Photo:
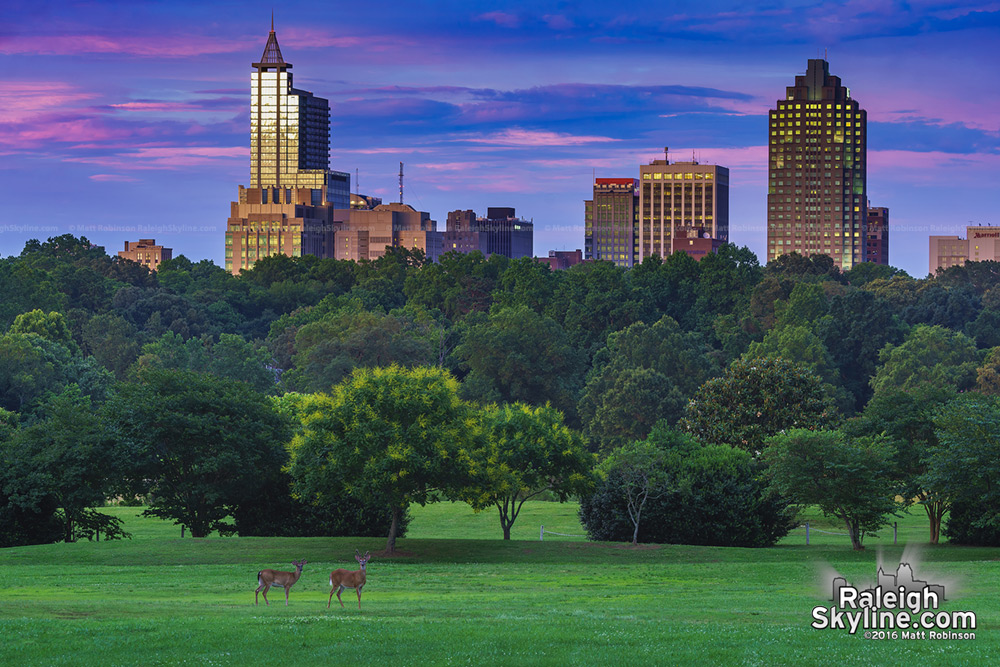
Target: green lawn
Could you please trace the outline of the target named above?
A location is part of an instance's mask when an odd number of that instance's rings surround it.
[[[136,508],[114,508],[134,534],[133,541],[50,545],[0,550],[0,663],[22,665],[293,664],[508,664],[828,664],[843,661],[859,664],[991,664],[1000,650],[1000,612],[995,600],[1000,587],[1000,550],[943,546],[924,549],[921,571],[965,582],[945,608],[976,611],[978,622],[975,641],[870,641],[842,632],[810,629],[812,607],[824,603],[817,586],[819,568],[827,563],[850,578],[874,577],[877,544],[882,544],[884,560],[895,566],[903,547],[892,547],[891,528],[862,553],[851,552],[847,538],[813,531],[808,548],[799,529],[774,548],[761,550],[676,546],[640,546],[589,543],[581,538],[550,536],[538,541],[539,526],[558,532],[582,534],[573,504],[528,503],[514,528],[514,540],[503,542],[496,513],[473,514],[465,505],[446,503],[414,508],[409,535],[398,542],[401,556],[372,558],[360,614],[353,591],[344,591],[345,608],[327,607],[329,570],[353,565],[354,549],[381,551],[385,540],[341,538],[180,538],[180,528],[159,520],[136,518]],[[270,607],[252,605],[257,570],[267,567],[289,569],[298,557],[310,560],[286,607],[281,589],[272,589]],[[926,542],[926,518],[917,513],[899,519],[899,542]],[[813,529],[842,532],[842,528],[813,513],[807,516]]]

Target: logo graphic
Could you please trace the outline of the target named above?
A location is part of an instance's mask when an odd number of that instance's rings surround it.
[[[940,609],[946,598],[946,584],[919,579],[914,575],[919,554],[908,549],[904,556],[908,562],[900,562],[894,573],[879,563],[874,585],[868,586],[853,585],[844,577],[834,572],[826,580],[832,595],[832,605],[813,607],[811,628],[820,629],[845,630],[852,635],[862,632],[865,639],[967,640],[975,639],[976,613],[969,611],[949,611]]]

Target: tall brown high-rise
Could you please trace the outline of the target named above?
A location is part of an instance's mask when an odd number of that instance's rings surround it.
[[[795,76],[795,85],[787,88],[785,99],[779,100],[769,116],[768,261],[793,251],[804,255],[827,254],[844,270],[867,260],[865,230],[867,219],[866,158],[866,113],[837,76],[830,75],[828,62],[821,59],[809,60],[806,75]]]

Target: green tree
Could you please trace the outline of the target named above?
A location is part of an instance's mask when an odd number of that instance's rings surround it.
[[[187,371],[148,369],[140,373],[139,382],[122,385],[107,406],[107,423],[119,444],[118,449],[122,466],[129,469],[130,491],[150,494],[150,505],[145,514],[173,520],[188,527],[194,537],[204,537],[214,530],[226,530],[231,527],[224,521],[244,500],[251,497],[270,471],[279,467],[284,458],[283,445],[290,437],[289,425],[266,397],[245,383]]]
[[[292,458],[291,469],[297,494],[305,498],[317,497],[342,488],[358,499],[380,503],[390,511],[392,518],[385,551],[392,554],[403,513],[411,503],[425,504],[439,498],[438,494],[455,498],[464,476],[463,456],[472,444],[475,422],[470,406],[458,399],[458,382],[443,369],[423,367],[408,369],[393,365],[385,368],[356,369],[349,378],[333,389],[332,395],[316,394],[304,398],[299,408],[302,415],[302,430],[293,438],[290,448]]]
[[[61,312],[46,312],[36,309],[29,312],[23,313],[16,317],[10,329],[10,333],[19,334],[35,333],[43,338],[62,344],[72,351],[78,350],[77,345],[73,338],[66,318]]]
[[[612,474],[619,478],[626,513],[632,527],[631,541],[633,545],[637,545],[643,512],[651,499],[655,499],[666,491],[665,487],[667,480],[664,468],[665,452],[650,441],[640,441],[626,444],[613,453],[602,466],[601,473],[605,476]]]
[[[879,354],[881,365],[870,382],[875,393],[894,390],[911,390],[922,384],[928,383],[942,388],[947,387],[960,391],[971,389],[975,382],[980,357],[974,341],[963,334],[938,326],[917,325],[906,337],[905,341],[897,346],[887,345]]]
[[[498,509],[504,539],[509,541],[511,529],[524,503],[531,498],[548,491],[555,493],[561,501],[589,490],[595,457],[587,451],[581,436],[564,425],[562,415],[550,406],[536,407],[516,403],[515,405],[487,406],[480,417],[481,431],[479,440],[468,452],[469,480],[462,492],[462,497],[477,512],[494,506]]]
[[[126,379],[127,369],[139,358],[140,346],[135,328],[115,313],[104,313],[90,318],[82,325],[81,340],[84,353],[92,356],[103,366],[113,373],[118,380]]]
[[[210,374],[220,378],[229,379],[247,383],[257,391],[264,393],[272,393],[276,391],[275,371],[270,367],[272,357],[265,347],[247,342],[237,334],[221,334],[217,343],[207,336],[185,340],[175,332],[166,332],[159,339],[143,346],[142,354],[135,363],[135,372],[141,374],[144,369],[151,368],[182,370]]]
[[[873,262],[857,263],[849,270],[844,273],[845,278],[851,285],[858,286],[863,286],[876,279],[889,279],[896,275],[900,275],[904,277],[909,277],[903,270],[886,265],[878,264]]]
[[[854,399],[842,388],[840,374],[824,344],[807,326],[786,325],[773,328],[760,343],[751,343],[744,355],[744,359],[767,358],[781,358],[803,366],[812,371],[823,380],[824,391],[831,397],[842,412],[849,412],[854,410]]]
[[[891,477],[891,471],[894,449],[885,438],[849,438],[839,431],[816,431],[804,429],[793,429],[770,438],[766,443],[764,458],[772,485],[777,492],[794,503],[817,505],[824,514],[842,520],[847,528],[854,550],[862,550],[864,536],[888,524],[888,517],[896,514],[895,490]]]
[[[564,272],[545,314],[561,325],[569,342],[575,347],[588,353],[598,348],[603,343],[610,332],[619,330],[635,322],[646,319],[651,315],[644,293],[628,282],[625,269],[604,261],[575,265]]]
[[[921,480],[924,486],[939,496],[967,508],[975,508],[972,524],[978,528],[1000,528],[1000,515],[995,511],[1000,505],[1000,400],[995,396],[983,396],[970,393],[959,396],[940,409],[934,420],[937,442],[932,444],[926,457],[927,469]]]
[[[624,445],[628,440],[644,440],[656,422],[662,418],[673,424],[680,418],[687,400],[704,381],[719,371],[701,336],[696,333],[684,333],[673,318],[665,316],[650,327],[641,321],[608,336],[607,346],[597,353],[579,404],[580,416],[588,435],[606,448]]]
[[[783,430],[795,428],[819,429],[834,423],[838,417],[831,398],[824,392],[821,379],[807,368],[783,359],[758,359],[739,359],[731,364],[723,376],[709,380],[699,389],[689,403],[678,427],[691,433],[703,442],[729,445],[744,449],[756,456],[760,453],[767,438]]]
[[[484,403],[511,403],[520,402],[536,405],[550,403],[572,419],[582,378],[584,359],[569,342],[566,334],[555,320],[537,313],[526,306],[497,309],[486,316],[467,319],[462,339],[453,352],[467,373],[461,391],[463,398]]]
[[[355,367],[387,366],[394,363],[409,367],[434,364],[439,361],[438,353],[442,338],[446,336],[445,324],[434,319],[422,308],[414,307],[394,311],[389,314],[367,311],[355,300],[319,320],[301,326],[295,335],[295,349],[292,366],[283,377],[284,386],[296,391],[310,392],[327,391],[347,377]]]
[[[868,291],[852,289],[843,295],[833,296],[830,300],[829,314],[821,320],[816,328],[816,332],[826,347],[834,364],[839,371],[843,387],[854,399],[852,411],[862,409],[872,395],[870,381],[877,368],[880,350],[888,344],[897,345],[903,340],[906,330],[887,302]]]
[[[92,507],[101,505],[110,493],[116,480],[111,452],[100,421],[93,409],[89,398],[81,393],[78,387],[72,386],[58,395],[50,394],[43,408],[46,418],[22,429],[4,446],[3,459],[5,468],[3,490],[10,504],[25,512],[39,514],[52,509],[63,527],[62,539],[67,542],[75,541],[78,536],[91,536],[96,528],[108,538],[127,536],[121,529],[121,520],[93,511]]]
[[[915,503],[922,505],[929,520],[930,543],[937,544],[940,536],[942,519],[951,506],[949,499],[924,486],[922,477],[927,471],[926,458],[931,450],[937,446],[937,437],[934,431],[933,417],[937,410],[955,397],[954,389],[923,385],[911,391],[889,391],[875,395],[860,416],[845,423],[844,431],[848,436],[859,437],[877,434],[885,435],[896,449],[893,476],[900,484],[899,492],[906,504]]]
[[[18,412],[25,415],[35,410],[48,392],[61,393],[69,384],[76,384],[82,392],[98,403],[103,401],[113,380],[111,374],[90,358],[85,358],[60,343],[42,337],[34,333],[7,333],[0,336],[0,407]]]
[[[985,395],[1000,395],[1000,347],[995,347],[990,349],[982,365],[977,370],[976,391]]]
[[[827,314],[829,308],[826,294],[821,284],[801,282],[795,285],[790,294],[787,301],[781,301],[775,304],[776,328],[781,328],[785,326],[811,326]]]

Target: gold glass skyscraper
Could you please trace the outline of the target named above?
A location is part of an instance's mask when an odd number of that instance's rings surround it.
[[[329,178],[329,128],[330,114],[328,101],[309,92],[295,89],[292,84],[291,64],[283,60],[273,26],[260,61],[254,64],[251,80],[251,188],[307,188],[320,191],[318,204],[326,199],[325,192]]]
[[[829,74],[829,65],[824,59],[809,60],[806,75],[795,76],[795,85],[787,88],[785,100],[779,100],[769,115],[768,261],[793,251],[805,255],[828,254],[844,271],[866,260],[865,228],[867,220],[866,157],[866,113],[838,78]]]
[[[272,26],[260,62],[252,63],[250,98],[251,124],[251,173],[249,187],[240,186],[238,201],[231,203],[231,215],[227,224],[225,258],[227,270],[236,273],[253,266],[257,260],[274,254],[333,256],[334,221],[333,208],[350,209],[350,178],[348,174],[329,170],[329,104],[327,100],[292,86],[291,64],[284,61]]]

